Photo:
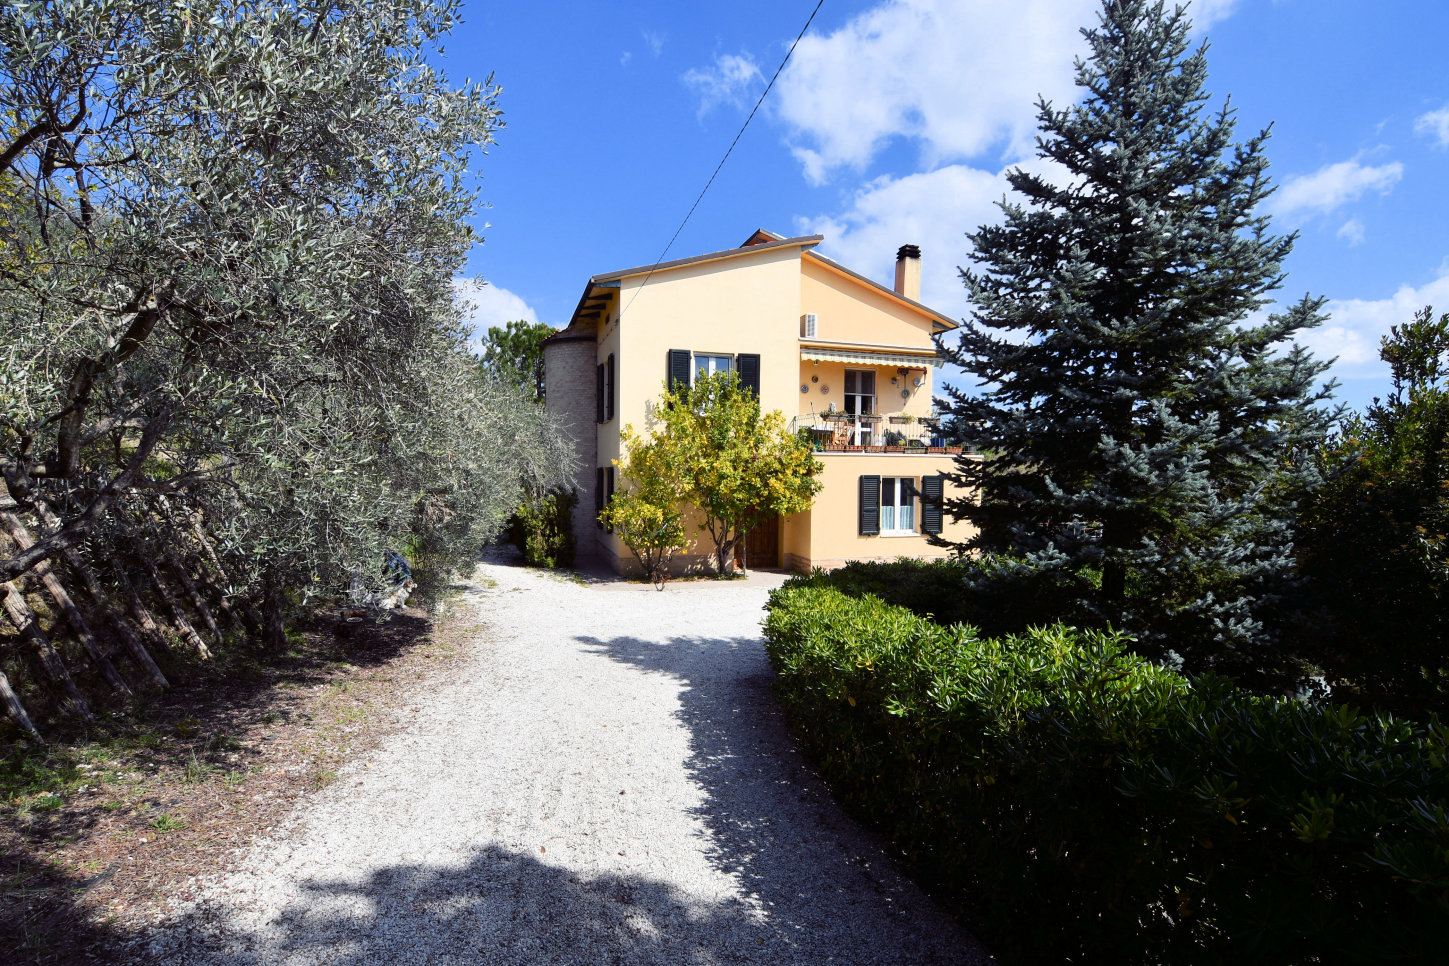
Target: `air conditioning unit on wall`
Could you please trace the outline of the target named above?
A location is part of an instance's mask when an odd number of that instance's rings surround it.
[[[801,338],[812,339],[817,338],[818,322],[818,316],[814,313],[807,313],[802,316],[801,329]]]

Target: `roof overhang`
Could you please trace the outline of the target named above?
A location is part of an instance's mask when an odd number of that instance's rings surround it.
[[[651,276],[684,267],[736,259],[757,257],[763,253],[793,248],[807,251],[820,243],[823,238],[820,234],[760,242],[741,247],[612,272],[593,276],[587,284],[569,324],[577,320],[597,317],[598,312],[589,312],[615,296],[624,281],[642,276],[647,280]],[[605,289],[613,289],[613,293],[604,294]]]
[[[929,318],[933,324],[933,331],[939,332],[959,328],[960,322],[921,303],[902,295],[894,290],[854,271],[815,251],[807,251],[804,256],[835,273],[864,286]]]

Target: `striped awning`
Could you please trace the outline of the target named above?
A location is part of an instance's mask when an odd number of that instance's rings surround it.
[[[931,367],[940,368],[944,361],[936,354],[909,354],[883,350],[829,348],[801,346],[801,359],[808,361],[835,362],[864,365],[921,368]]]

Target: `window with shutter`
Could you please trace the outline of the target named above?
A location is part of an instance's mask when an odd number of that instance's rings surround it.
[[[605,422],[605,367],[601,363],[596,370],[596,422],[601,424]]]
[[[760,393],[760,362],[761,358],[759,354],[749,354],[741,353],[735,358],[741,386],[754,394],[757,399]]]
[[[668,351],[667,358],[666,384],[672,390],[679,384],[688,387],[691,383],[691,354],[690,350],[673,349]]]
[[[599,517],[605,505],[605,469],[601,467],[596,469],[596,476],[594,496],[595,516],[596,526],[602,528],[603,524]]]
[[[943,515],[944,475],[938,475],[923,477],[920,486],[922,531],[929,534],[941,534],[943,527]]]
[[[880,510],[881,478],[877,475],[860,475],[859,480],[859,535],[880,535]]]
[[[616,403],[616,368],[615,357],[612,353],[607,357],[604,397],[605,404],[604,411],[604,421],[608,422],[614,419]]]
[[[612,465],[604,470],[606,479],[605,496],[604,501],[606,506],[610,502],[615,491],[615,468]],[[607,527],[607,532],[614,533],[614,527]]]

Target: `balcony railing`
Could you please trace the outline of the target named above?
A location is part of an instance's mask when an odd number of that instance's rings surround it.
[[[791,431],[807,434],[814,449],[820,452],[958,453],[963,452],[960,445],[949,445],[935,421],[898,414],[871,414],[826,413],[796,416],[791,423]]]

